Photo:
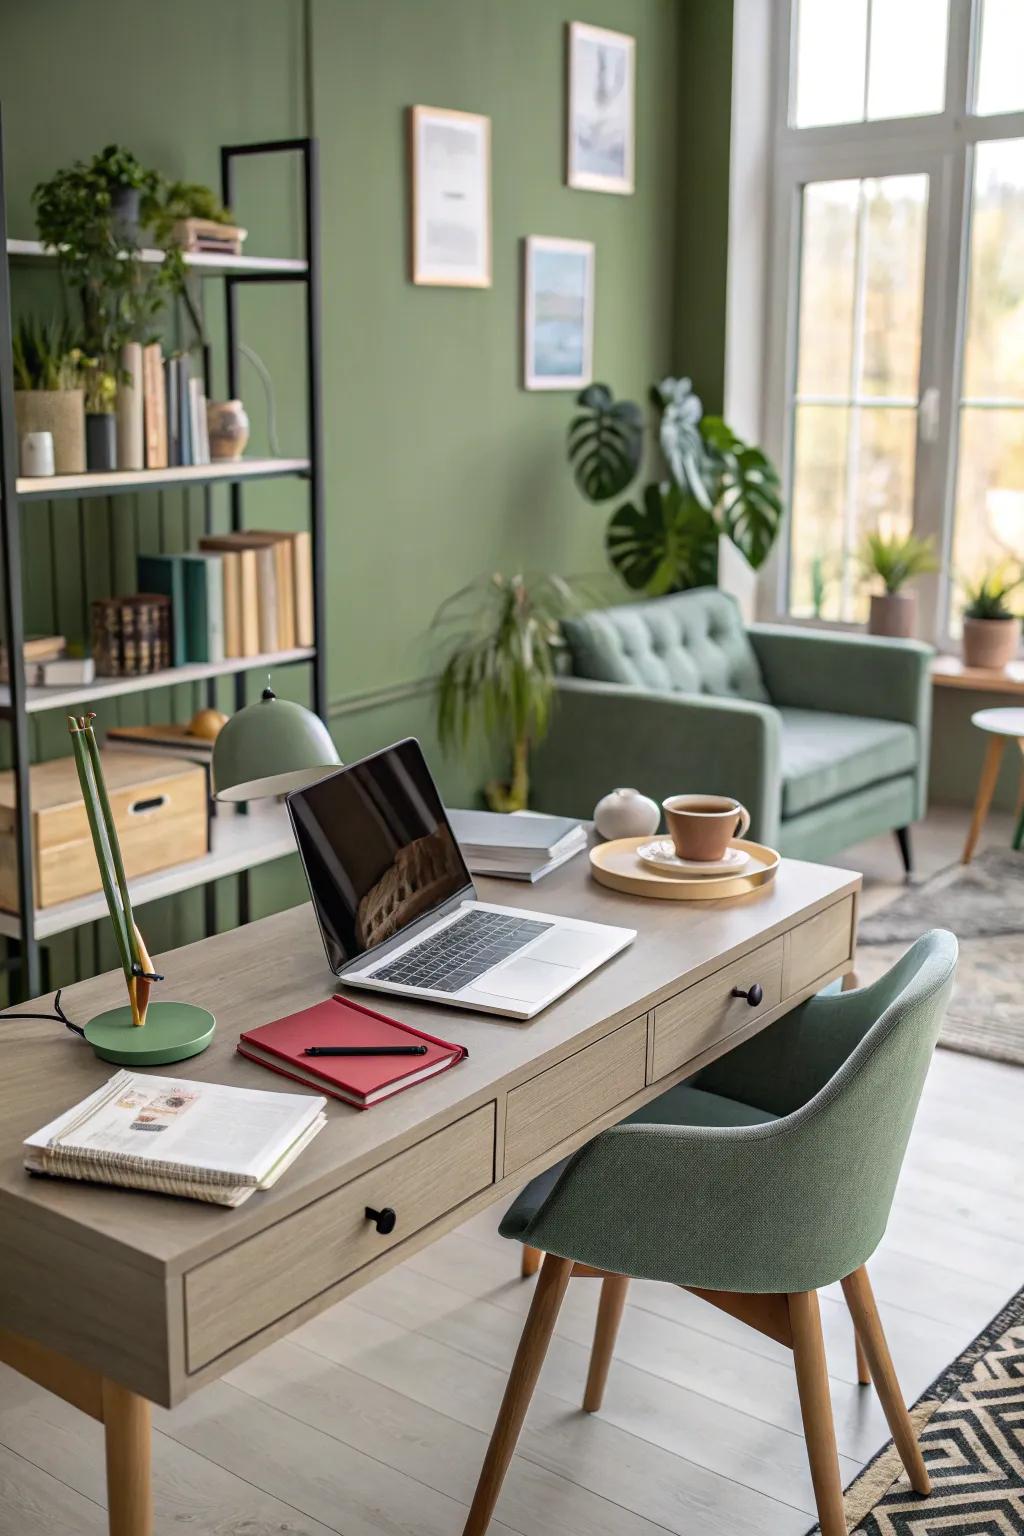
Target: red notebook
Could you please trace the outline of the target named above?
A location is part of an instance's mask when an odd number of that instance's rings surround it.
[[[244,1056],[298,1082],[363,1109],[449,1068],[467,1056],[466,1048],[439,1039],[376,1012],[337,994],[324,1002],[242,1034],[236,1048]],[[426,1043],[427,1055],[404,1057],[308,1057],[303,1054],[306,1047],[317,1045],[398,1045]]]

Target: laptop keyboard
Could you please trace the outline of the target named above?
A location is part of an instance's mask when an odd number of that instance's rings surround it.
[[[371,973],[374,980],[382,979],[406,985],[453,993],[468,985],[498,963],[518,951],[537,936],[553,927],[551,923],[511,917],[500,913],[472,910],[405,952],[396,960]]]

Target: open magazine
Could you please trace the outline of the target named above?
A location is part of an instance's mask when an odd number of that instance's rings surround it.
[[[97,1091],[24,1142],[25,1166],[32,1173],[74,1178],[180,1195],[229,1206],[239,1206],[255,1189],[271,1186],[324,1126],[326,1098],[237,1088],[119,1071]]]

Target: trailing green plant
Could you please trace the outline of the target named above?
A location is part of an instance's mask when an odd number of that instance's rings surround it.
[[[177,181],[169,183],[161,183],[151,195],[144,196],[141,209],[142,222],[151,229],[157,241],[162,244],[169,240],[177,222],[190,218],[198,218],[224,224],[232,223],[232,215],[212,190],[203,184]]]
[[[657,595],[716,580],[718,536],[726,534],[756,569],[764,562],[777,536],[783,513],[777,471],[763,451],[742,441],[720,416],[707,416],[688,379],[665,378],[649,391],[657,446],[669,476],[650,481],[635,500],[626,502],[613,514],[606,529],[606,550],[611,564],[630,588]],[[625,493],[641,471],[648,426],[637,403],[616,400],[607,384],[593,384],[577,395],[580,411],[568,425],[567,455],[580,493],[595,504]]]
[[[975,580],[965,580],[961,583],[966,601],[963,611],[964,618],[975,620],[1008,620],[1017,617],[1008,606],[1006,599],[1024,583],[1024,570],[1013,571],[1012,566],[1005,562],[987,567]]]
[[[467,585],[441,605],[433,621],[433,632],[445,654],[436,695],[438,736],[444,751],[464,749],[476,732],[489,738],[509,754],[510,776],[507,782],[490,781],[485,788],[486,801],[493,811],[523,810],[529,801],[529,749],[543,738],[548,728],[556,675],[556,654],[563,645],[559,621],[580,607],[571,584],[555,575],[532,577],[494,573]]]
[[[125,342],[152,340],[157,319],[170,297],[184,289],[184,265],[180,251],[168,250],[163,262],[141,261],[138,238],[120,227],[115,217],[114,194],[123,187],[138,190],[144,199],[155,197],[162,180],[157,172],[146,169],[131,153],[117,146],[109,146],[88,162],[77,161],[36,186],[33,193],[39,239],[55,250],[62,281],[80,300],[82,315],[82,344],[86,355],[104,360],[109,369]]]
[[[868,578],[879,577],[887,594],[897,594],[907,582],[920,575],[936,571],[938,567],[931,537],[922,538],[911,532],[906,534],[885,534],[878,528],[867,535],[860,557],[862,568]]]
[[[50,391],[69,390],[79,386],[77,367],[78,357],[68,323],[55,317],[45,320],[26,315],[20,318],[12,338],[12,357],[15,388],[22,391],[41,390]]]

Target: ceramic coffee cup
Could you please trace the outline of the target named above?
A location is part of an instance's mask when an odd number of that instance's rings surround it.
[[[750,813],[736,800],[728,797],[696,794],[680,794],[669,797],[662,802],[668,829],[678,856],[682,859],[698,861],[716,861],[723,858],[732,838],[744,836],[750,825]]]

